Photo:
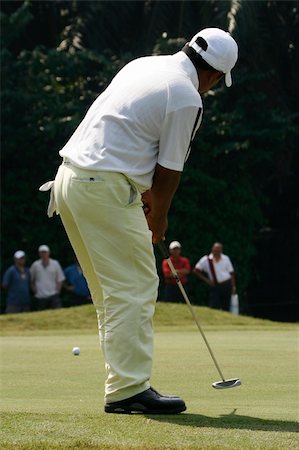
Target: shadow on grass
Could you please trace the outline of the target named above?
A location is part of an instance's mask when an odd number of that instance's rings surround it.
[[[176,415],[148,415],[147,417],[160,422],[171,423],[178,425],[196,427],[201,427],[199,428],[207,427],[211,428],[236,429],[257,430],[266,431],[291,432],[298,432],[299,430],[298,422],[278,420],[264,419],[236,414],[236,408],[230,414],[217,417],[213,417],[197,414],[188,414],[188,413]]]

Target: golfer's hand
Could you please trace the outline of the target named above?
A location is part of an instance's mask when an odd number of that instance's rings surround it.
[[[149,228],[152,232],[152,240],[154,244],[158,243],[162,240],[164,240],[165,234],[168,226],[167,217],[163,216],[158,216],[158,217],[149,212],[146,216]]]

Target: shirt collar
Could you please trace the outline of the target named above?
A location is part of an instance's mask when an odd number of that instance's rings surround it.
[[[179,63],[183,72],[188,76],[188,77],[198,92],[199,84],[198,75],[196,70],[193,64],[189,58],[184,52],[180,51],[175,54],[171,56],[176,59]]]

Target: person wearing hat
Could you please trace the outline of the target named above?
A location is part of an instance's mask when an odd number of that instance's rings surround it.
[[[191,265],[189,259],[185,257],[181,256],[181,245],[178,241],[174,241],[170,243],[169,248],[170,258],[174,266],[179,277],[181,282],[186,290],[186,285],[188,281],[187,275],[189,274],[191,269]],[[164,276],[165,290],[163,300],[167,302],[184,302],[184,299],[179,288],[175,279],[170,269],[166,259],[162,260],[162,271]]]
[[[57,260],[50,258],[50,248],[46,245],[39,245],[38,251],[40,258],[33,263],[30,268],[31,278],[31,286],[35,296],[36,302],[36,306],[38,310],[52,309],[56,309],[61,307],[60,291],[65,277],[61,267]]]
[[[153,351],[153,318],[159,282],[152,245],[163,239],[167,228],[167,215],[196,132],[201,122],[203,107],[201,94],[208,91],[224,77],[227,87],[231,84],[231,71],[237,60],[237,44],[228,32],[215,28],[208,28],[196,34],[182,50],[173,55],[143,57],[132,61],[122,68],[102,94],[93,102],[86,115],[60,153],[63,160],[55,179],[40,187],[41,191],[51,190],[48,215],[58,211],[87,281],[96,310],[99,324],[100,341],[105,359],[107,374],[105,386],[105,412],[110,413],[123,413],[134,412],[170,414],[183,412],[187,407],[181,398],[161,395],[150,386]]]
[[[2,282],[2,286],[7,292],[5,314],[17,313],[28,312],[31,310],[30,287],[30,272],[26,265],[26,256],[24,250],[19,250],[14,253],[14,265],[11,266],[5,271]]]

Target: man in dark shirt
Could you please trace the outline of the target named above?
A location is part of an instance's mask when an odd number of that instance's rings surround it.
[[[10,266],[5,272],[3,277],[2,284],[3,288],[7,290],[6,308],[5,313],[16,313],[27,312],[31,310],[30,293],[30,273],[29,269],[25,265],[26,263],[25,252],[21,250],[14,252],[14,265]]]
[[[84,304],[91,303],[91,298],[87,283],[78,260],[75,260],[75,263],[69,266],[64,270],[64,274],[66,279],[63,283],[63,287],[70,293],[70,306],[75,306]]]

